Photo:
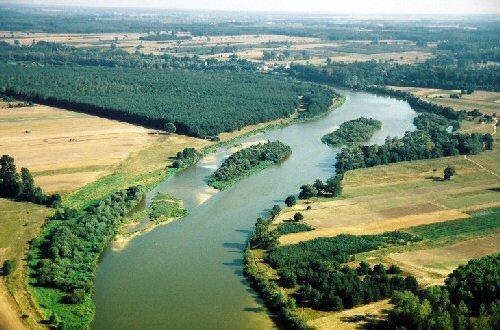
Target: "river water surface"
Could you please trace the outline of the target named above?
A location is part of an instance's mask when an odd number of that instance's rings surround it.
[[[242,275],[242,259],[245,242],[253,227],[258,216],[275,204],[281,204],[287,195],[298,193],[300,185],[333,176],[335,155],[340,149],[333,149],[323,144],[320,139],[344,122],[362,116],[375,118],[383,122],[382,130],[376,133],[369,143],[382,143],[386,136],[399,136],[414,128],[412,122],[416,114],[405,101],[359,92],[341,91],[348,97],[344,105],[319,119],[269,131],[246,138],[240,142],[249,143],[265,140],[279,140],[292,147],[292,156],[281,164],[274,166],[241,181],[226,191],[216,193],[206,185],[205,180],[232,151],[222,147],[190,168],[167,179],[148,195],[149,200],[158,191],[168,192],[183,200],[190,213],[184,219],[157,228],[150,232],[132,239],[126,246],[119,249],[113,243],[105,254],[97,270],[95,289],[96,316],[93,329],[264,329],[273,327],[273,323]]]

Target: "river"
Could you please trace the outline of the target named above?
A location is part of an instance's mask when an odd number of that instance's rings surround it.
[[[216,193],[206,185],[205,180],[231,152],[228,148],[222,148],[204,158],[196,165],[167,179],[149,194],[149,199],[158,191],[168,192],[183,200],[190,213],[184,219],[159,227],[130,241],[128,245],[119,249],[113,243],[104,255],[96,274],[95,292],[96,314],[93,329],[264,329],[273,327],[273,322],[242,275],[242,259],[245,242],[253,227],[258,216],[275,204],[282,204],[287,195],[296,194],[302,184],[311,183],[318,178],[325,179],[332,176],[335,156],[339,149],[333,149],[320,142],[322,136],[337,127],[343,122],[363,116],[377,119],[383,122],[382,130],[377,132],[369,143],[382,143],[386,136],[402,136],[405,131],[414,129],[412,122],[416,114],[405,101],[359,92],[341,91],[348,97],[344,105],[319,119],[272,130],[246,138],[240,142],[249,143],[265,140],[279,140],[292,147],[292,155],[284,162],[244,179],[226,191]]]

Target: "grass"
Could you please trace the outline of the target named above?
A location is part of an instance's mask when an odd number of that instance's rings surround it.
[[[155,223],[160,223],[164,221],[168,221],[170,219],[181,218],[187,215],[188,211],[182,207],[182,201],[169,194],[165,193],[158,193],[154,198],[152,202],[151,208],[149,212],[149,216],[151,220],[157,222]]]
[[[87,294],[83,302],[76,304],[65,304],[60,302],[65,295],[62,291],[51,288],[30,286],[29,290],[36,300],[39,306],[46,311],[46,320],[54,313],[63,320],[65,324],[70,324],[69,329],[87,329],[93,320],[95,313],[95,307],[91,295]]]
[[[133,185],[143,185],[147,190],[155,186],[169,176],[178,171],[178,169],[171,168],[167,165],[172,161],[168,158],[175,156],[176,152],[189,145],[186,143],[179,145],[178,149],[173,147],[169,142],[170,137],[163,136],[149,146],[131,155],[124,161],[115,167],[113,173],[103,177],[69,194],[64,200],[64,204],[70,207],[80,209],[116,191],[127,188]],[[208,141],[189,138],[195,141],[194,147],[199,147],[208,144]]]
[[[472,212],[470,218],[453,220],[444,222],[408,228],[407,231],[413,234],[421,237],[426,240],[431,241],[433,245],[439,244],[442,245],[447,245],[472,238],[490,235],[500,232],[500,207],[495,207],[495,208],[483,210],[478,212]]]
[[[25,320],[31,328],[38,328],[38,322],[43,319],[38,313],[30,298],[27,294],[26,271],[24,256],[28,246],[28,242],[37,236],[46,218],[53,213],[53,209],[30,203],[13,201],[5,199],[0,199],[0,265],[5,259],[15,260],[16,267],[12,274],[5,278],[6,287],[16,302],[20,307],[20,312],[30,316]]]

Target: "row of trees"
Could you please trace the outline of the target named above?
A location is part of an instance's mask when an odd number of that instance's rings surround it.
[[[236,181],[249,174],[257,170],[282,161],[291,155],[292,151],[290,147],[279,141],[269,141],[265,143],[260,143],[238,151],[229,156],[213,174],[209,178],[209,184],[214,187],[219,188],[223,188],[229,184]]]
[[[376,131],[381,129],[382,123],[377,119],[360,117],[356,119],[347,121],[341,124],[339,128],[333,132],[327,134],[322,137],[322,141],[330,146],[335,147],[346,145],[358,144],[366,142],[371,138]]]
[[[0,197],[14,199],[54,207],[60,205],[61,201],[61,196],[58,194],[45,195],[40,187],[36,186],[33,178],[30,172],[27,168],[21,168],[21,175],[17,174],[14,158],[8,155],[3,155],[0,159]]]
[[[322,180],[318,179],[311,186],[310,184],[302,185],[300,188],[301,190],[299,194],[299,199],[307,199],[318,196],[325,197],[336,197],[342,195],[342,186],[343,174],[338,174],[328,179],[327,179],[325,183]]]
[[[49,225],[45,227],[41,236],[36,239],[28,255],[29,265],[33,270],[32,275],[40,286],[57,288],[67,294],[64,299],[67,303],[80,303],[92,289],[94,274],[100,256],[106,247],[109,241],[117,232],[125,217],[144,196],[143,189],[139,187],[133,187],[115,193],[89,207],[82,211],[77,211],[65,208],[59,209],[51,219]]]
[[[337,173],[344,173],[350,170],[359,168],[370,167],[403,161],[435,158],[458,155],[468,155],[480,153],[484,150],[493,148],[493,138],[490,133],[484,134],[479,133],[465,134],[452,134],[445,131],[436,131],[430,132],[418,130],[413,132],[406,132],[402,138],[395,137],[393,138],[387,137],[385,143],[381,145],[376,144],[368,146],[355,146],[344,148],[337,155],[335,166]]]
[[[287,222],[281,224],[272,231],[271,224],[280,212],[279,206],[275,205],[269,213],[268,217],[258,219],[246,252],[245,265],[245,273],[253,281],[260,283],[270,283],[265,275],[260,273],[255,265],[255,261],[251,248],[265,249],[268,253],[264,260],[278,272],[280,285],[287,288],[295,288],[296,293],[291,296],[281,294],[284,301],[289,302],[282,307],[281,314],[289,316],[282,319],[286,325],[292,327],[296,326],[297,319],[295,314],[296,302],[303,306],[326,310],[339,310],[360,304],[379,300],[389,296],[396,290],[410,290],[415,292],[419,285],[413,276],[404,277],[400,276],[401,270],[396,266],[391,266],[388,270],[381,263],[372,267],[363,261],[356,270],[341,264],[353,259],[354,254],[373,250],[383,245],[392,244],[406,244],[420,239],[415,236],[402,232],[392,232],[379,235],[356,236],[348,235],[341,235],[330,238],[319,238],[293,245],[279,246],[276,242],[276,238],[284,233],[295,232],[295,228],[286,228]],[[266,295],[262,297],[272,309],[276,308],[271,298]],[[276,292],[282,292],[279,286],[274,285],[272,289]],[[311,230],[310,226],[302,230]],[[290,203],[292,198],[287,198]],[[261,290],[260,285],[256,288]]]
[[[173,70],[167,72],[149,69],[133,68],[115,68],[68,66],[44,66],[0,64],[0,92],[24,99],[142,125],[161,129],[165,128],[166,121],[174,124],[178,133],[202,137],[214,136],[222,132],[238,130],[245,126],[290,116],[298,108],[300,95],[308,95],[311,99],[307,113],[327,112],[335,94],[330,88],[308,83],[293,82],[279,77],[244,73],[224,72],[205,72]]]
[[[470,260],[466,265],[460,266],[447,277],[444,286],[436,286],[414,293],[406,291],[395,293],[391,301],[396,306],[389,312],[387,326],[393,328],[420,329],[497,329],[500,325],[500,254]]]

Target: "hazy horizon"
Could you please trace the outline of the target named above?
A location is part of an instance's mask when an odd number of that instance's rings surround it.
[[[359,0],[354,0],[339,2],[324,0],[311,0],[305,1],[301,0],[277,1],[253,0],[254,1],[234,0],[230,1],[224,0],[170,0],[166,1],[156,0],[145,0],[141,1],[135,0],[82,0],[78,1],[48,0],[18,0],[15,4],[56,5],[89,7],[138,8],[183,9],[196,10],[247,11],[285,12],[330,13],[351,13],[381,15],[400,14],[414,15],[427,14],[459,15],[474,14],[500,14],[500,1],[494,0],[478,0],[474,1],[468,0],[449,1],[429,0],[408,0],[404,1],[394,0],[375,0],[371,1]],[[0,0],[0,4],[13,4],[12,0]]]

